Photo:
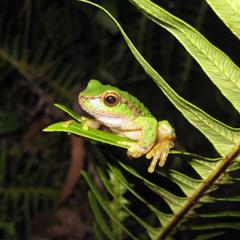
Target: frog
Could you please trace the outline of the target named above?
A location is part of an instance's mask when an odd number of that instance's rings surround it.
[[[147,171],[150,173],[154,172],[157,164],[161,167],[164,166],[169,153],[170,149],[174,147],[174,141],[176,137],[175,130],[167,120],[158,121],[144,105],[144,104],[135,97],[126,91],[120,90],[119,88],[109,85],[105,85],[96,79],[92,79],[88,83],[86,88],[79,93],[78,102],[83,110],[89,114],[93,118],[83,117],[80,119],[85,129],[93,128],[98,129],[102,127],[115,134],[135,141],[121,141],[120,143],[125,145],[127,148],[127,155],[132,158],[138,158],[146,154],[146,159],[152,159]]]

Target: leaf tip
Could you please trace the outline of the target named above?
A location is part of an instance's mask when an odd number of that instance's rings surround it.
[[[43,129],[41,130],[44,132],[50,132],[51,130],[50,131],[49,126],[48,126]]]
[[[62,104],[56,103],[54,103],[54,106],[61,109]]]

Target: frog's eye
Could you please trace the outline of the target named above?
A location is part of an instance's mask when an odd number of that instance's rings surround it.
[[[113,107],[117,105],[120,101],[120,97],[118,93],[112,92],[108,92],[103,95],[103,100],[105,104],[106,105],[110,107]]]

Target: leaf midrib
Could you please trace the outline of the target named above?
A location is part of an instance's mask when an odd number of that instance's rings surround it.
[[[166,238],[173,228],[177,226],[182,219],[187,215],[189,211],[194,205],[198,203],[200,198],[202,197],[204,192],[206,192],[219,177],[226,169],[232,162],[235,158],[237,158],[240,153],[240,144],[236,146],[235,146],[231,152],[221,161],[219,163],[216,167],[216,168],[209,176],[204,182],[192,195],[186,202],[186,203],[177,214],[175,214],[170,222],[163,229],[159,238],[159,240],[162,240]]]
[[[233,81],[231,76],[226,73],[214,60],[214,58],[210,58],[211,55],[208,55],[207,52],[204,51],[204,49],[202,49],[192,41],[191,40],[187,34],[186,35],[187,39],[191,41],[191,42],[200,52],[202,51],[206,58],[218,69],[222,74],[222,75],[226,77],[226,80],[228,80],[232,82],[236,87],[239,91],[240,93],[240,86],[238,86],[237,82]],[[198,37],[203,38],[204,38],[204,40],[210,44],[210,48],[211,47],[217,51],[218,53],[221,52],[218,48],[214,47],[204,36],[198,35]],[[231,59],[222,52],[225,56],[227,59],[225,60],[229,60],[231,65],[231,67],[236,68],[236,67],[233,63]],[[185,33],[184,29],[183,31],[179,30],[185,34]],[[194,31],[195,33],[197,32],[195,31]],[[206,74],[208,75],[207,72]],[[236,69],[235,70],[236,72]]]

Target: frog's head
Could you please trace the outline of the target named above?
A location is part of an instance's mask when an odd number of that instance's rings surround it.
[[[133,116],[137,114],[138,110],[135,105],[130,98],[135,98],[126,92],[122,91],[115,87],[108,85],[102,85],[99,81],[95,80],[90,80],[85,90],[82,91],[79,96],[79,103],[84,110],[96,118],[100,120],[106,117],[118,118],[125,117],[123,116],[129,117]]]

